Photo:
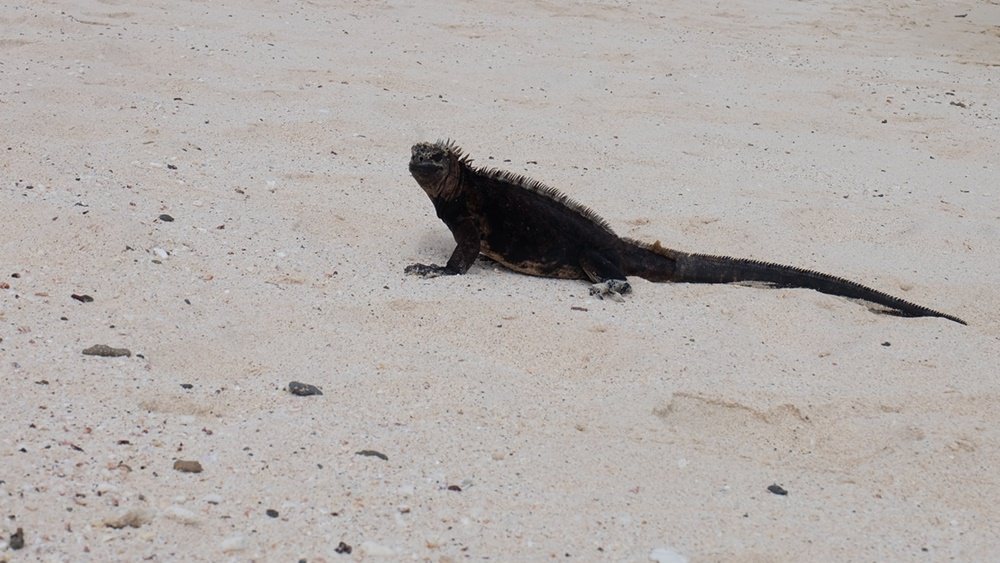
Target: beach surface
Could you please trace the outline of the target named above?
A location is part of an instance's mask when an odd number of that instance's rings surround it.
[[[0,561],[332,561],[350,560],[507,561],[986,561],[1000,557],[1000,159],[1000,5],[996,2],[653,2],[412,2],[45,0],[0,5]],[[858,302],[808,290],[632,281],[634,292],[622,303],[590,297],[587,283],[520,276],[483,260],[462,276],[426,279],[403,275],[407,264],[447,261],[454,240],[406,168],[412,143],[451,138],[480,165],[521,173],[561,190],[599,213],[621,235],[682,250],[774,261],[840,275],[968,321],[880,315]],[[291,381],[315,385],[323,394],[298,397],[287,390]],[[128,351],[122,357],[83,354],[96,344]]]

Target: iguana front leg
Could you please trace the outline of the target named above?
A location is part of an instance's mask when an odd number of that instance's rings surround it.
[[[480,252],[480,234],[476,224],[471,218],[450,226],[457,245],[445,267],[434,264],[427,265],[418,263],[408,266],[404,269],[404,273],[429,278],[445,275],[456,275],[466,273],[475,261]]]

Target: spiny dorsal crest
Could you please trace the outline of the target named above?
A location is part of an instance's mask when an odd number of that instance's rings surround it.
[[[450,139],[436,142],[437,146],[448,151],[458,159],[468,170],[477,175],[532,192],[551,200],[581,215],[609,233],[615,234],[609,224],[592,209],[574,200],[555,188],[521,174],[503,170],[493,167],[489,168],[472,166],[472,160]]]
[[[443,140],[437,140],[434,144],[435,147],[446,152],[455,157],[459,163],[469,166],[472,162],[472,159],[468,157],[460,147],[452,140],[450,138]]]

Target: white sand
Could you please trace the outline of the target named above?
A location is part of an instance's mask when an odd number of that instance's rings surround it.
[[[999,297],[1000,7],[994,2],[781,2],[472,2],[429,8],[422,3],[81,1],[5,2],[0,8],[0,278],[0,410],[0,560],[189,560],[334,561],[352,557],[431,560],[644,560],[678,555],[690,561],[989,560],[1000,555]],[[452,137],[478,160],[544,180],[597,210],[622,234],[686,250],[757,257],[842,275],[967,319],[968,328],[940,319],[902,319],[874,314],[857,303],[811,291],[634,282],[635,293],[623,304],[592,300],[584,283],[530,278],[478,264],[464,277],[423,280],[402,275],[406,264],[447,260],[453,240],[405,168],[412,142]],[[128,347],[131,359],[82,356],[93,343]],[[326,394],[302,399],[282,390],[291,379],[319,385]],[[199,475],[173,470],[176,459],[200,461]],[[3,550],[19,526],[26,540],[22,551]],[[381,451],[388,461],[355,453]]]

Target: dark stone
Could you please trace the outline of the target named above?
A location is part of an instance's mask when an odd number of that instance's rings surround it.
[[[204,471],[199,461],[181,460],[176,460],[173,465],[173,469],[181,472],[192,473],[199,473]]]
[[[786,496],[788,493],[788,491],[782,487],[776,484],[772,484],[766,489],[770,492],[776,495],[782,496]]]
[[[291,394],[299,396],[323,395],[322,391],[316,386],[295,381],[293,381],[288,384],[288,390]]]
[[[132,355],[131,351],[125,348],[115,348],[101,344],[100,344],[89,347],[81,352],[85,355],[89,355],[107,357],[120,357],[124,356],[129,357]]]
[[[8,543],[9,547],[13,550],[19,550],[23,548],[25,544],[24,540],[24,536],[23,529],[19,527],[10,537]]]

